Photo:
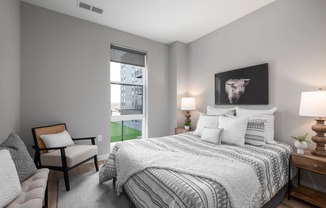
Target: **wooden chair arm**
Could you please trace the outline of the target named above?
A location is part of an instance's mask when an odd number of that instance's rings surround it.
[[[95,137],[86,137],[82,138],[71,138],[74,140],[89,140],[97,138]]]
[[[93,146],[94,144],[95,146],[95,138],[97,137],[85,137],[83,138],[73,138],[71,139],[75,141],[82,140],[91,140]]]
[[[66,155],[65,150],[67,148],[66,146],[60,147],[44,148],[40,148],[35,145],[33,145],[32,148],[36,150],[35,159],[34,157],[34,162],[37,168],[40,169],[38,168],[42,167],[40,159],[40,151],[45,150],[60,150],[61,162],[62,160],[63,167],[67,167]]]

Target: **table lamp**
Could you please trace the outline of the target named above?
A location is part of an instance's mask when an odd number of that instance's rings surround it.
[[[326,126],[324,123],[326,116],[326,91],[320,90],[316,91],[302,92],[301,97],[299,114],[300,116],[315,117],[316,122],[317,123],[310,128],[317,133],[316,134],[316,135],[312,137],[312,141],[316,143],[316,149],[311,152],[312,154],[326,157],[326,149],[325,151],[326,138],[324,134],[326,133]]]
[[[186,97],[181,99],[181,110],[185,110],[186,111],[185,118],[186,116],[185,122],[185,126],[189,126],[190,129],[191,120],[190,119],[191,116],[189,112],[190,110],[194,110],[196,109],[195,98],[193,97]]]

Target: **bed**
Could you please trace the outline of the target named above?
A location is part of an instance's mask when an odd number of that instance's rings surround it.
[[[242,146],[227,144],[221,144],[217,145],[204,141],[192,132],[163,137],[127,141],[116,144],[100,172],[100,184],[117,177],[117,193],[125,192],[136,207],[179,207],[203,207],[207,208],[216,207],[265,207],[277,193],[286,186],[288,179],[289,158],[292,151],[291,145],[279,142],[257,146],[246,144]],[[156,162],[163,159],[163,163]],[[169,161],[174,164],[170,166]],[[238,182],[232,184],[233,180]]]

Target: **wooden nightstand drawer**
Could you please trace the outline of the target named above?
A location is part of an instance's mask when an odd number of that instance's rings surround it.
[[[323,174],[326,174],[326,163],[318,160],[315,158],[311,158],[306,156],[296,155],[298,154],[293,154],[292,157],[292,164],[293,166],[301,168],[315,172]]]

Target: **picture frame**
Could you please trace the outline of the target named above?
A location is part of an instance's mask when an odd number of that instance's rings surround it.
[[[268,63],[261,64],[228,71],[215,74],[215,105],[251,105],[268,104],[269,100],[268,91],[269,93],[268,84]]]

